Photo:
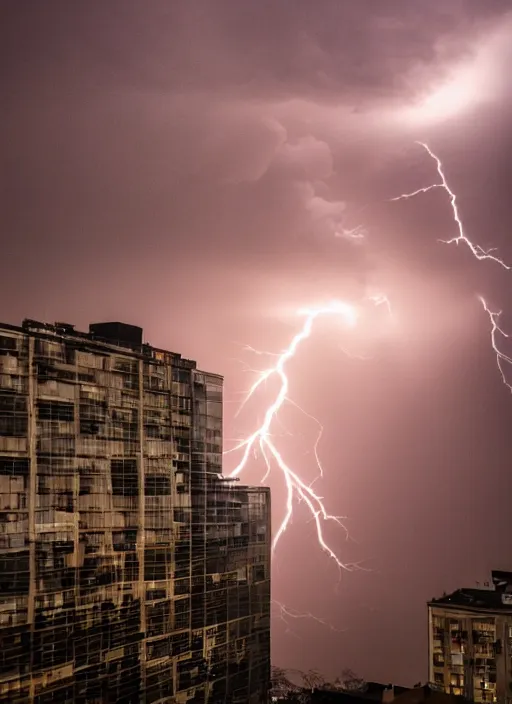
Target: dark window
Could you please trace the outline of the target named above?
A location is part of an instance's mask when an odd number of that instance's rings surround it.
[[[28,419],[25,417],[0,417],[0,436],[17,437],[23,437],[27,435],[28,427]]]
[[[173,693],[173,689],[172,670],[167,663],[162,666],[149,669],[146,680],[146,688],[145,701],[149,704],[164,699],[172,699]]]
[[[5,554],[0,557],[0,589],[2,594],[28,594],[29,586],[29,555],[28,551],[9,554]]]
[[[75,364],[76,358],[76,351],[75,347],[69,344],[65,344],[65,348],[64,348],[66,363],[71,365]]]
[[[136,552],[128,552],[125,557],[124,581],[127,582],[138,580],[139,574],[139,564]]]
[[[187,370],[172,368],[172,381],[175,382],[186,383],[190,383],[191,378],[191,374],[189,370]]]
[[[145,425],[145,433],[147,438],[152,438],[156,439],[169,440],[171,439],[171,430],[168,426],[164,425]]]
[[[70,422],[74,420],[74,408],[73,404],[59,401],[38,401],[37,407],[38,409],[38,417],[40,420],[51,421],[63,421]]]
[[[119,551],[133,551],[136,549],[137,531],[135,530],[129,530],[125,531],[114,531],[112,535],[113,539],[114,550]]]
[[[146,630],[147,636],[151,637],[163,635],[167,633],[171,630],[170,617],[170,605],[168,601],[155,603],[146,605]]]
[[[167,571],[167,566],[170,561],[170,552],[146,547],[144,560],[144,577],[145,581],[153,581],[164,580],[168,578]]]
[[[186,652],[190,649],[190,632],[186,633],[176,634],[171,637],[172,655],[178,655],[182,654]]]
[[[9,394],[0,394],[0,416],[15,414],[27,414],[27,405],[26,398],[22,396]]]
[[[15,337],[11,337],[0,335],[0,351],[13,351],[17,350],[17,340]]]
[[[162,599],[166,598],[167,594],[167,593],[165,589],[155,589],[151,590],[146,591],[146,601],[150,601]]]
[[[147,644],[148,660],[159,659],[157,658],[168,657],[170,654],[170,642],[169,638],[165,638],[160,640],[152,642]]]
[[[93,421],[86,421],[80,420],[80,435],[90,435],[94,436],[100,434],[100,425]]]
[[[190,515],[189,511],[187,509],[179,508],[175,508],[173,511],[173,518],[174,522],[181,523],[187,523],[189,519]]]
[[[25,396],[11,395],[4,394],[0,396],[0,435],[15,437],[21,437],[27,434],[28,426],[27,404]]]
[[[264,581],[266,578],[266,573],[265,566],[263,565],[255,565],[253,568],[253,578],[254,582]]]
[[[0,475],[9,476],[28,476],[29,472],[29,460],[24,458],[0,457]]]
[[[145,478],[145,493],[147,496],[170,495],[171,491],[170,482],[168,477],[163,475],[147,475]]]
[[[90,421],[105,421],[107,413],[107,406],[105,402],[89,400],[81,400],[80,407],[80,419]]]
[[[138,496],[138,477],[137,464],[136,460],[111,460],[111,473],[113,494],[119,496]]]

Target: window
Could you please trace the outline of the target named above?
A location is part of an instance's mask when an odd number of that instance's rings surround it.
[[[17,350],[17,338],[3,335],[0,335],[0,351],[13,351]]]
[[[256,582],[264,581],[266,577],[266,574],[265,565],[255,565],[253,568],[253,581]]]
[[[191,374],[189,370],[187,370],[172,368],[172,381],[175,382],[186,383],[190,383],[191,378]]]
[[[111,467],[112,488],[114,496],[138,496],[138,479],[137,464],[136,460],[111,460]]]
[[[72,422],[74,419],[74,408],[73,404],[56,401],[39,401],[37,405],[38,409],[38,419],[46,421],[63,421]]]
[[[170,482],[169,477],[162,475],[147,475],[145,478],[145,493],[147,496],[170,495],[171,491]]]
[[[13,437],[23,437],[27,434],[28,426],[28,419],[25,417],[0,417],[0,436]]]
[[[456,673],[451,673],[450,676],[450,683],[451,687],[462,688],[464,685],[464,680],[463,675]]]
[[[170,555],[169,551],[160,550],[152,548],[146,548],[144,560],[144,577],[145,581],[153,581],[166,580],[168,577],[167,572],[167,568],[170,562]]]
[[[164,657],[169,657],[170,653],[170,638],[164,638],[163,639],[151,642],[147,644],[147,656],[149,661],[156,659]]]
[[[28,476],[29,472],[29,460],[25,458],[5,457],[0,457],[0,475],[7,476]]]
[[[19,396],[14,396],[10,394],[0,394],[0,416],[9,416],[13,414],[27,414],[27,407],[26,398]]]

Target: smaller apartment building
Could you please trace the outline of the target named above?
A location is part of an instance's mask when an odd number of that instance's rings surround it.
[[[446,692],[464,697],[475,702],[495,702],[505,704],[512,702],[512,573],[493,571],[492,575],[493,589],[460,589],[451,594],[435,599],[428,604],[429,620],[429,681]]]

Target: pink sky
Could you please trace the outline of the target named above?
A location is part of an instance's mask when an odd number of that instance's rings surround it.
[[[434,163],[413,140],[425,140],[441,156],[471,238],[512,261],[510,186],[512,176],[511,103],[506,80],[510,49],[503,39],[512,28],[508,2],[390,0],[385,3],[342,1],[201,0],[184,3],[114,0],[108,3],[4,1],[0,13],[0,61],[2,275],[0,279],[0,319],[14,324],[25,318],[68,321],[86,329],[89,322],[113,319],[143,326],[147,341],[198,360],[200,367],[225,375],[225,442],[255,429],[273,389],[270,385],[235,419],[236,408],[263,361],[242,346],[280,352],[298,328],[294,309],[334,298],[358,298],[379,289],[388,292],[398,321],[393,327],[380,314],[364,320],[350,336],[333,324],[324,323],[290,366],[291,397],[319,419],[325,428],[320,448],[326,476],[317,486],[331,512],[346,516],[353,541],[329,527],[330,542],[344,559],[361,562],[367,570],[343,575],[341,583],[331,562],[315,545],[313,528],[302,505],[280,544],[273,572],[274,597],[296,611],[309,611],[333,624],[335,631],[308,620],[293,622],[293,634],[275,617],[273,627],[273,658],[276,665],[318,669],[333,677],[348,666],[369,679],[411,684],[427,676],[426,601],[442,592],[484,581],[492,568],[510,569],[510,431],[512,399],[502,384],[489,343],[489,322],[475,296],[483,293],[497,310],[509,303],[512,273],[473,259],[467,249],[438,243],[456,234],[446,193],[436,191],[406,202],[388,203],[384,200],[437,181]],[[296,469],[310,477],[315,423],[287,410],[280,445]],[[279,473],[270,475],[275,523],[282,517],[284,490]],[[340,347],[371,355],[367,361],[347,359]],[[343,234],[361,224],[365,240],[355,242]],[[253,463],[244,479],[259,482],[262,466]]]

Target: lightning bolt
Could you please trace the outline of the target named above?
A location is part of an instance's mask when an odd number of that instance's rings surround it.
[[[511,267],[498,257],[492,254],[495,248],[485,250],[479,245],[473,243],[466,235],[458,207],[456,194],[452,191],[447,181],[442,163],[440,159],[431,149],[426,143],[417,140],[416,144],[420,145],[436,163],[437,172],[442,182],[432,184],[409,193],[405,193],[388,200],[391,202],[408,199],[435,189],[441,188],[448,194],[452,210],[454,220],[457,226],[458,234],[448,240],[439,240],[445,244],[454,244],[458,245],[462,243],[468,247],[475,258],[479,260],[491,260],[509,271]]]
[[[381,293],[376,293],[368,296],[368,300],[374,303],[375,306],[379,306],[384,305],[387,309],[390,317],[392,317],[393,313],[391,305],[389,298],[385,294]]]
[[[274,536],[272,544],[272,553],[292,520],[294,500],[305,503],[315,525],[316,535],[319,546],[335,563],[340,570],[364,569],[359,565],[343,562],[325,540],[323,524],[330,521],[340,525],[348,539],[348,532],[340,517],[328,513],[323,498],[313,490],[313,485],[318,478],[323,476],[323,469],[318,452],[318,447],[324,428],[315,417],[308,413],[289,398],[289,381],[286,371],[286,364],[294,358],[302,343],[311,336],[315,321],[320,317],[335,316],[341,319],[345,326],[351,328],[357,323],[359,312],[353,305],[343,301],[333,301],[329,305],[316,308],[299,311],[304,317],[304,322],[299,332],[294,335],[288,347],[278,356],[274,365],[261,372],[244,399],[243,405],[252,397],[259,387],[271,378],[276,377],[280,383],[274,400],[267,409],[262,423],[253,433],[229,450],[225,454],[241,451],[240,460],[229,476],[236,477],[245,469],[252,455],[259,449],[267,470],[261,481],[265,483],[271,471],[273,462],[282,473],[286,488],[285,514]],[[314,447],[315,465],[318,471],[317,477],[311,483],[306,483],[286,462],[273,441],[272,427],[278,420],[278,414],[286,403],[290,403],[318,424],[319,430]],[[370,296],[366,299],[376,306],[385,305],[391,314],[390,300],[382,293]]]
[[[479,299],[484,309],[488,315],[491,323],[491,331],[490,335],[492,348],[496,356],[497,365],[501,375],[502,380],[506,387],[512,392],[512,385],[508,382],[502,365],[504,363],[512,365],[512,358],[500,350],[497,341],[497,336],[499,335],[508,340],[509,336],[499,325],[499,319],[502,311],[495,312],[491,311],[483,297],[479,296]]]
[[[345,632],[343,629],[339,629],[335,627],[326,620],[316,616],[309,612],[301,612],[291,609],[275,599],[273,599],[271,603],[277,607],[277,616],[289,629],[290,625],[288,619],[300,620],[304,619],[316,621],[319,624],[328,628],[332,631],[340,633]]]
[[[313,488],[312,483],[308,484],[288,465],[274,443],[271,434],[272,426],[284,404],[288,401],[289,381],[286,372],[286,365],[296,354],[301,344],[310,337],[315,321],[321,316],[337,316],[348,327],[353,327],[357,323],[358,313],[354,305],[341,301],[334,301],[326,306],[299,311],[305,318],[302,328],[292,339],[287,348],[278,356],[275,364],[262,372],[249,390],[245,402],[250,398],[263,383],[272,377],[278,378],[280,383],[275,399],[270,405],[259,428],[248,437],[225,453],[242,451],[241,459],[229,476],[236,477],[245,469],[253,452],[259,448],[266,467],[266,474],[261,481],[266,481],[272,469],[272,461],[279,468],[283,476],[287,492],[285,514],[273,538],[272,549],[273,554],[280,539],[292,520],[294,500],[299,500],[305,504],[314,522],[319,546],[335,563],[340,570],[353,570],[357,565],[343,562],[327,543],[324,534],[324,522],[336,522],[349,535],[340,517],[329,514],[325,507],[323,499]],[[320,424],[320,432],[315,445],[315,461],[320,477],[324,473],[318,456],[317,447],[323,430]]]
[[[458,234],[448,240],[439,240],[445,244],[453,244],[458,245],[463,242],[469,249],[475,258],[479,260],[491,260],[508,271],[512,268],[500,258],[493,254],[494,248],[485,250],[479,245],[472,242],[466,234],[464,228],[457,204],[457,197],[448,184],[441,160],[426,143],[419,141],[415,142],[422,147],[435,162],[438,175],[441,179],[441,183],[436,183],[409,193],[405,193],[387,200],[392,202],[411,198],[434,189],[440,188],[447,192],[452,210],[453,219],[457,227]],[[497,340],[498,336],[508,339],[509,335],[498,325],[501,312],[494,312],[489,308],[484,298],[479,296],[480,301],[489,318],[491,325],[491,345],[496,357],[497,366],[504,384],[512,393],[512,385],[508,382],[504,371],[503,364],[512,364],[512,357],[501,351]]]
[[[388,202],[394,202],[402,200],[407,200],[417,196],[418,195],[426,193],[437,188],[445,188],[444,184],[434,184],[427,186],[408,193],[405,193],[395,197],[388,199]]]
[[[351,229],[342,228],[334,233],[336,238],[344,238],[355,241],[360,241],[365,239],[367,234],[366,230],[361,224]]]

